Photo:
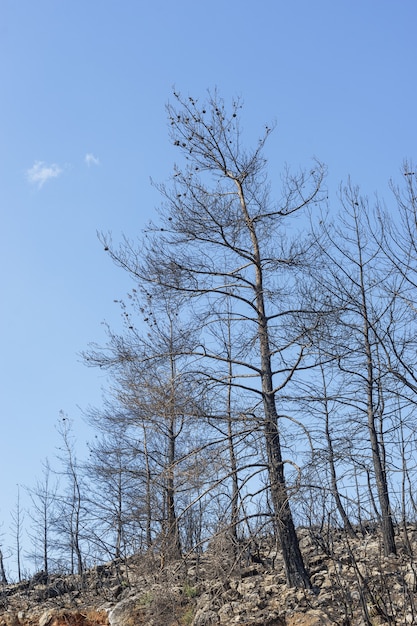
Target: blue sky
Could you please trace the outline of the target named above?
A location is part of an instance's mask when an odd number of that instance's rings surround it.
[[[17,484],[31,486],[41,474],[41,461],[48,456],[52,464],[58,440],[54,426],[62,409],[73,418],[81,455],[89,433],[82,420],[82,408],[99,404],[105,377],[81,364],[78,354],[91,342],[104,342],[104,319],[117,329],[121,315],[113,300],[123,296],[131,286],[127,277],[110,263],[96,237],[96,231],[112,231],[116,240],[123,234],[138,236],[160,201],[149,177],[161,182],[169,177],[176,154],[168,141],[165,108],[174,87],[197,98],[216,86],[227,101],[238,94],[244,100],[243,127],[248,143],[255,142],[265,123],[276,122],[277,127],[266,148],[273,187],[284,164],[308,167],[313,156],[328,164],[331,201],[340,182],[350,176],[371,197],[376,190],[389,201],[388,178],[398,179],[402,160],[417,158],[416,77],[417,42],[415,34],[417,3],[413,0],[258,0],[178,0],[174,3],[163,0],[0,0],[0,278],[1,282],[0,345],[1,434],[0,439],[0,522],[4,522],[3,550],[10,542],[10,512],[16,504]]]

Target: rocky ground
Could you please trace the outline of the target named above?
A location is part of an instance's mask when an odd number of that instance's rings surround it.
[[[340,531],[299,530],[300,544],[310,572],[313,585],[312,591],[290,589],[286,586],[280,554],[272,543],[265,539],[259,544],[242,545],[238,555],[231,555],[219,538],[204,555],[192,555],[162,568],[159,559],[149,556],[135,556],[124,562],[109,563],[89,570],[84,577],[54,575],[47,580],[40,574],[20,584],[0,586],[0,626],[206,626],[243,624],[247,626],[315,626],[336,624],[340,626],[364,626],[417,624],[417,528],[409,527],[406,533],[398,531],[398,556],[383,557],[380,537],[376,531],[358,534],[357,539],[349,539]]]

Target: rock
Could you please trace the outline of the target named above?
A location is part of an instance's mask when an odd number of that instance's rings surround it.
[[[54,610],[49,610],[42,614],[42,615],[40,619],[39,620],[39,626],[48,626],[51,622],[54,612]]]
[[[324,583],[328,577],[328,573],[327,570],[322,570],[317,572],[311,576],[311,582],[313,586],[316,586],[321,587]]]
[[[295,613],[291,616],[287,618],[285,622],[286,626],[331,626],[335,623],[330,620],[327,615],[321,611],[316,610],[312,610],[305,613]]]
[[[138,600],[136,596],[127,598],[115,605],[115,607],[110,610],[108,614],[108,622],[110,626],[133,626],[132,617],[137,614],[138,604]]]
[[[404,576],[404,580],[410,589],[414,592],[416,591],[417,587],[417,576],[416,572],[414,568],[411,564],[407,564],[407,570]]]
[[[218,613],[215,611],[203,609],[198,609],[193,619],[192,626],[216,626],[220,623],[219,620]]]
[[[21,623],[18,618],[16,614],[11,612],[6,612],[8,613],[3,614],[1,618],[0,619],[0,626],[21,626]]]
[[[242,602],[227,602],[221,607],[218,612],[219,624],[226,624],[235,623],[235,618],[239,613],[242,606]]]
[[[42,614],[38,622],[39,626],[109,626],[106,611],[99,611],[91,610],[80,612],[81,611],[61,610],[51,609]]]

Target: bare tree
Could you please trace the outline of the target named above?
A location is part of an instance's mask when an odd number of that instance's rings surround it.
[[[325,492],[321,495],[324,504],[330,496],[334,506],[324,511],[328,518],[322,522],[341,521],[346,532],[352,539],[356,535],[344,503],[339,482],[339,472],[345,477],[348,470],[350,434],[343,405],[341,401],[343,384],[338,375],[337,361],[323,353],[320,344],[320,338],[316,333],[315,340],[315,346],[318,356],[317,376],[309,375],[303,386],[299,385],[299,390],[304,390],[304,395],[295,399],[299,412],[312,417],[309,432],[313,443],[309,452],[312,483],[305,485],[305,491],[312,492],[311,501],[317,503],[319,491]],[[336,520],[332,510],[335,506],[339,520]],[[326,334],[329,326],[326,324]]]
[[[4,564],[4,557],[2,549],[2,545],[0,542],[0,583],[5,584],[7,584],[7,577]],[[0,533],[0,539],[3,535],[3,533]],[[0,524],[0,529],[2,525],[3,524]]]
[[[51,536],[53,532],[58,485],[56,481],[51,484],[51,469],[47,458],[43,466],[43,475],[42,480],[37,481],[35,487],[27,489],[31,500],[32,505],[29,511],[29,515],[32,521],[31,531],[29,533],[33,548],[30,557],[34,560],[35,564],[41,563],[41,568],[47,577],[50,573],[51,549]]]
[[[0,546],[0,582],[3,584],[7,584],[7,578],[5,570],[4,563],[3,553]]]
[[[227,374],[229,381],[227,385],[225,415],[226,413],[227,437],[229,456],[229,463],[232,485],[230,523],[232,542],[236,549],[238,541],[239,503],[239,496],[238,465],[234,430],[235,416],[233,408],[233,363],[232,356],[233,352],[232,335],[232,327],[230,315],[226,316],[226,329],[225,344],[227,360]]]
[[[123,389],[118,387],[119,379],[122,375],[120,370],[114,380],[102,407],[94,408],[90,407],[85,416],[90,425],[99,433],[89,445],[90,455],[85,467],[90,479],[90,490],[87,499],[91,522],[89,526],[90,540],[96,547],[98,555],[102,551],[103,556],[116,558],[123,557],[143,549],[150,549],[157,532],[155,528],[155,511],[158,507],[154,478],[157,474],[152,457],[153,435],[146,426],[150,416],[141,414],[127,399],[133,384],[126,372],[126,379],[130,380],[128,388]],[[114,357],[116,361],[117,349],[114,345]],[[94,358],[99,358],[96,350]]]
[[[84,563],[82,545],[83,506],[84,502],[82,493],[81,474],[75,452],[71,420],[61,411],[58,427],[58,432],[61,438],[62,452],[59,458],[63,464],[62,475],[67,479],[66,491],[61,497],[60,510],[55,519],[55,528],[60,536],[64,547],[69,549],[70,565],[70,572],[81,575],[84,570]]]
[[[214,322],[212,312],[224,311],[225,298],[233,302],[233,316],[246,338],[246,352],[234,359],[234,386],[252,396],[252,414],[258,414],[256,427],[262,430],[277,531],[284,558],[287,581],[290,586],[309,587],[310,583],[300,551],[290,507],[281,446],[277,400],[281,391],[293,377],[306,352],[302,338],[290,332],[288,321],[298,307],[295,299],[296,275],[306,261],[309,244],[297,231],[291,238],[292,217],[322,198],[323,167],[316,163],[308,173],[285,174],[281,199],[276,204],[270,198],[262,149],[271,131],[269,127],[253,152],[243,150],[238,120],[241,104],[234,101],[229,115],[217,94],[210,95],[206,104],[174,94],[177,106],[168,105],[172,141],[184,157],[186,166],[175,169],[172,186],[159,186],[165,202],[160,214],[161,224],[149,228],[143,241],[137,246],[128,240],[117,250],[106,237],[102,240],[114,261],[127,270],[157,297],[166,291],[188,297],[189,315],[198,318],[205,327]],[[202,330],[200,339],[201,349],[194,351],[194,356],[215,363],[224,362],[226,357],[207,341]]]
[[[230,300],[226,299],[223,304],[224,310],[219,311],[218,319],[206,329],[207,336],[206,341],[210,342],[209,335],[217,346],[218,354],[223,354],[222,360],[217,361],[215,371],[205,370],[200,384],[204,385],[208,403],[205,409],[207,422],[217,434],[217,444],[216,451],[219,458],[224,458],[223,481],[222,488],[224,495],[229,491],[231,495],[220,505],[226,509],[219,519],[220,529],[227,532],[231,542],[232,551],[237,557],[242,547],[238,545],[248,525],[248,520],[245,508],[245,500],[250,490],[252,503],[250,515],[255,517],[253,508],[257,507],[265,519],[265,514],[260,502],[264,490],[258,486],[259,477],[265,470],[265,459],[258,449],[258,438],[253,429],[253,417],[244,413],[247,407],[242,390],[238,390],[235,384],[236,379],[235,370],[240,369],[235,365],[241,356],[242,338],[235,334],[236,327]],[[256,496],[252,490],[256,483]],[[221,472],[218,479],[221,481]]]
[[[17,489],[17,498],[15,507],[11,514],[12,522],[12,529],[14,534],[16,551],[16,563],[17,569],[18,581],[21,582],[22,578],[22,552],[21,548],[22,542],[22,537],[23,521],[24,517],[23,512],[21,507],[20,496],[20,487],[18,484]]]
[[[134,291],[131,297],[135,312],[147,318],[147,333],[140,333],[127,313],[127,331],[125,335],[117,335],[109,331],[110,342],[104,350],[96,347],[85,354],[86,362],[91,365],[98,365],[110,368],[113,383],[113,393],[116,403],[123,409],[114,412],[111,422],[123,431],[123,440],[138,461],[136,473],[141,474],[144,490],[143,497],[146,531],[146,545],[149,549],[157,538],[164,560],[179,558],[182,551],[178,507],[178,495],[183,481],[182,474],[193,455],[192,425],[195,418],[197,404],[193,395],[193,380],[184,373],[180,354],[189,340],[189,332],[186,326],[180,323],[179,302],[153,302],[141,290],[139,303]],[[94,421],[100,427],[100,412]],[[132,503],[134,510],[139,511],[139,504]]]
[[[104,432],[103,424],[105,420],[103,412],[95,416],[101,420],[101,438],[97,437],[90,446],[90,456],[85,465],[85,469],[89,477],[89,491],[86,497],[89,518],[88,531],[90,544],[95,546],[96,555],[106,558],[121,559],[134,552],[139,538],[139,530],[136,519],[132,511],[133,503],[142,497],[141,482],[137,480],[138,467],[136,455],[126,441],[123,430],[117,420],[112,420],[113,426],[111,431]],[[113,416],[120,415],[120,411],[115,410]],[[127,415],[123,414],[124,420]]]
[[[321,290],[324,286],[325,296],[339,310],[339,320],[328,342],[328,350],[337,361],[344,383],[343,402],[350,410],[350,423],[355,420],[359,425],[364,417],[369,445],[372,471],[375,482],[379,509],[375,506],[375,511],[381,521],[385,554],[396,553],[393,520],[390,502],[385,433],[386,425],[389,421],[388,391],[384,385],[386,366],[383,347],[393,299],[384,295],[383,286],[386,276],[382,260],[381,239],[377,234],[371,219],[366,200],[360,196],[358,188],[348,184],[341,194],[343,214],[337,227],[326,229],[326,235],[321,244],[323,256],[323,271],[317,278]],[[364,465],[368,480],[371,504],[374,504],[370,470]]]
[[[403,185],[398,185],[391,181],[391,186],[396,206],[388,213],[378,204],[378,217],[381,229],[383,244],[382,248],[390,279],[385,281],[384,286],[386,291],[395,303],[387,328],[384,345],[387,368],[402,389],[402,393],[408,392],[408,400],[414,403],[417,390],[417,377],[415,367],[415,357],[417,346],[414,329],[417,321],[416,293],[417,289],[417,238],[416,234],[417,218],[417,168],[411,163],[406,161],[402,167]]]

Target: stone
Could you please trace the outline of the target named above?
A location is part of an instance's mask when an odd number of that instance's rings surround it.
[[[195,614],[192,624],[192,626],[216,626],[220,623],[217,611],[202,609],[198,609]]]
[[[53,616],[54,610],[49,610],[42,614],[42,615],[40,619],[39,620],[39,626],[49,626],[49,625],[51,622]]]
[[[88,611],[61,610],[51,609],[42,614],[38,622],[39,626],[109,626],[106,611],[86,610]]]
[[[130,597],[123,600],[114,606],[108,613],[108,620],[109,626],[135,626],[132,620],[137,613],[138,612],[139,600],[135,595],[134,597]]]
[[[305,613],[295,613],[291,616],[287,617],[285,622],[286,626],[331,626],[335,624],[330,620],[327,615],[321,611],[312,610]]]

